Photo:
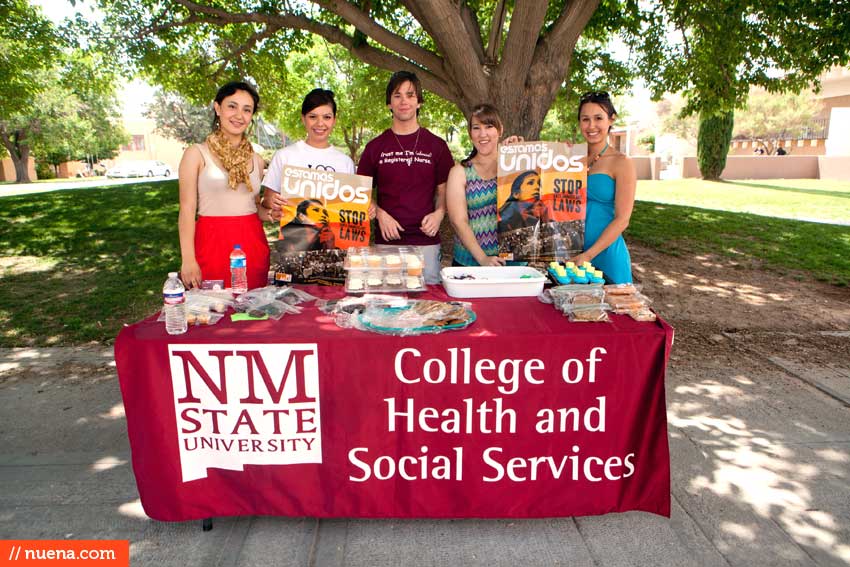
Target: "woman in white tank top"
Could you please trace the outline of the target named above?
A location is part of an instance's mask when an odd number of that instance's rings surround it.
[[[199,287],[202,280],[223,280],[226,287],[230,287],[229,254],[238,243],[247,256],[248,288],[266,286],[269,266],[269,248],[261,220],[271,220],[270,210],[258,205],[263,165],[263,159],[255,153],[245,134],[258,108],[259,96],[253,87],[243,82],[233,82],[220,87],[214,102],[215,117],[213,122],[214,130],[204,143],[191,146],[184,154],[179,170],[180,213],[178,223],[182,261],[181,278],[187,287]]]

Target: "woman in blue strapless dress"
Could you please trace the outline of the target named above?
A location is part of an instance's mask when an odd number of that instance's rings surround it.
[[[588,260],[604,273],[605,279],[611,283],[632,283],[630,255],[622,235],[629,223],[635,200],[636,174],[630,158],[608,145],[608,133],[617,114],[608,94],[603,92],[589,92],[581,97],[578,115],[581,131],[588,144],[587,168],[588,172],[584,251],[570,259],[578,264]]]

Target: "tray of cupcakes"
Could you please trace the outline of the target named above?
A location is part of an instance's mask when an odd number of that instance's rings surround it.
[[[423,276],[424,257],[419,247],[403,246],[381,246],[379,247],[359,247],[349,248],[344,264],[346,272],[345,290],[350,293],[370,293],[417,292],[424,291],[426,287]]]

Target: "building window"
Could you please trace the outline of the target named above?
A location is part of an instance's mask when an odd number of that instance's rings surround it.
[[[132,135],[131,139],[128,144],[124,145],[122,148],[123,151],[145,151],[145,139],[144,135]]]

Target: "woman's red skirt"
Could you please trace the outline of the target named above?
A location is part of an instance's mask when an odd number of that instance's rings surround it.
[[[268,274],[270,263],[268,240],[263,229],[262,223],[257,214],[238,216],[199,216],[196,223],[194,240],[196,259],[200,267],[202,278],[206,280],[223,280],[226,288],[231,287],[229,256],[235,245],[239,244],[246,255],[248,289],[263,287],[268,284]]]

